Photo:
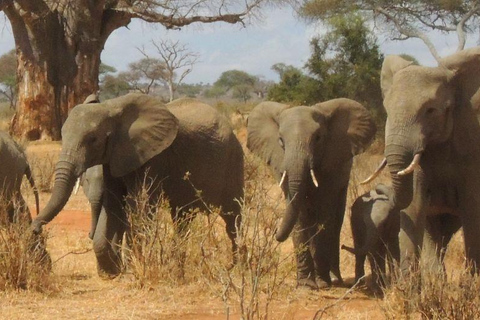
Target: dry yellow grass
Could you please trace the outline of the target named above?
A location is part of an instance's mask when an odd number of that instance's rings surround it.
[[[91,242],[88,238],[89,206],[82,192],[71,198],[65,209],[49,227],[48,249],[53,260],[53,273],[49,276],[53,287],[43,292],[28,290],[7,291],[0,292],[0,318],[5,319],[238,319],[249,314],[252,318],[285,319],[312,319],[318,310],[325,309],[321,319],[380,319],[386,317],[385,302],[370,295],[364,289],[356,289],[344,297],[349,288],[333,288],[316,292],[295,289],[295,274],[290,240],[282,244],[267,244],[271,235],[268,227],[258,232],[259,238],[254,247],[251,236],[247,241],[247,266],[228,269],[231,258],[230,247],[224,231],[223,221],[202,214],[196,218],[186,248],[185,277],[180,281],[168,273],[172,266],[161,269],[156,282],[142,281],[140,286],[138,277],[131,270],[113,280],[103,280],[98,277]],[[272,226],[272,216],[280,214],[284,207],[281,191],[269,174],[268,168],[247,155],[245,214],[249,214],[250,226]],[[388,175],[384,173],[370,185],[358,187],[358,182],[366,178],[375,168],[381,159],[380,155],[363,154],[355,159],[352,174],[344,225],[341,234],[341,243],[352,245],[349,207],[355,198],[379,182],[388,182]],[[447,269],[452,270],[463,266],[463,250],[461,233],[453,239],[447,254]],[[354,256],[341,251],[341,267],[344,278],[351,284],[354,278]],[[58,151],[58,144],[29,145],[27,149],[29,157],[35,157],[39,162],[46,150]],[[267,274],[255,273],[255,265],[271,268]],[[268,248],[270,260],[264,261],[259,248]],[[256,278],[261,282],[259,291],[252,290],[252,280]],[[43,206],[49,198],[49,193],[41,193],[41,201]],[[257,307],[258,313],[248,313],[249,308]],[[33,209],[33,195],[26,199]],[[246,289],[243,296],[233,287]],[[246,235],[256,234],[252,229],[248,229]],[[239,130],[238,135],[243,138],[245,133]],[[257,306],[250,304],[257,298]],[[278,275],[272,280],[272,272]]]

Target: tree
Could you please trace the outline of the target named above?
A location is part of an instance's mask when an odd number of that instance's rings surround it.
[[[323,0],[306,0],[299,11],[305,18],[313,20],[327,20],[333,17],[346,15],[353,12],[358,12],[365,16],[369,16],[393,40],[404,40],[412,38],[417,38],[424,42],[435,59],[439,61],[441,57],[427,33],[433,29],[445,33],[456,33],[458,37],[457,51],[464,50],[467,34],[477,31],[480,15],[480,0],[431,0],[427,1],[405,0],[374,1],[364,0],[341,1]]]
[[[353,99],[365,105],[374,114],[379,126],[383,127],[386,115],[383,108],[382,97],[380,86],[380,73],[383,60],[383,56],[380,52],[376,39],[365,26],[365,22],[361,16],[355,14],[330,19],[329,23],[332,29],[320,39],[315,37],[311,42],[312,54],[305,66],[309,73],[317,79],[320,84],[319,89],[322,93],[323,101],[341,97]]]
[[[215,85],[209,88],[204,91],[204,96],[208,98],[215,98],[217,101],[218,99],[218,98],[226,94],[226,92],[225,88],[219,86],[215,86]]]
[[[4,55],[0,57],[0,95],[3,95],[9,102],[12,109],[15,107],[17,97],[16,82],[16,63],[15,50],[11,50],[11,51]]]
[[[16,44],[18,93],[17,112],[12,123],[12,131],[17,135],[32,140],[43,138],[60,139],[60,129],[70,109],[90,94],[98,90],[98,79],[101,53],[109,36],[117,29],[128,25],[132,19],[140,19],[150,23],[160,23],[168,29],[177,29],[193,23],[205,23],[224,22],[233,24],[244,23],[245,19],[266,3],[282,0],[245,0],[240,3],[226,0],[138,0],[134,1],[118,0],[79,1],[69,0],[0,0],[0,11],[4,12],[11,25]]]
[[[128,82],[131,89],[136,90],[143,93],[148,94],[152,88],[162,83],[165,84],[165,78],[168,77],[168,72],[166,67],[164,63],[158,59],[146,57],[135,62],[129,64],[129,71],[122,73],[122,78]]]
[[[131,88],[130,84],[128,82],[125,78],[123,73],[121,73],[117,76],[109,74],[105,75],[101,84],[100,99],[103,100],[117,97],[128,93]]]
[[[178,41],[165,40],[157,42],[152,39],[152,42],[161,58],[165,67],[165,71],[163,79],[166,81],[169,89],[169,98],[172,102],[178,87],[189,73],[193,70],[193,65],[198,61],[198,54],[188,50],[187,46],[182,44]],[[183,69],[182,73],[176,73]]]
[[[280,77],[280,82],[271,86],[268,91],[267,99],[279,102],[284,102],[299,105],[310,105],[323,100],[319,81],[305,74],[300,69],[281,63],[279,63],[272,66],[271,69],[277,72]]]
[[[214,87],[222,88],[224,92],[232,91],[232,97],[244,102],[248,101],[251,97],[251,93],[254,92],[255,86],[258,81],[258,78],[249,74],[246,72],[238,70],[230,70],[222,73],[218,80],[214,83]]]

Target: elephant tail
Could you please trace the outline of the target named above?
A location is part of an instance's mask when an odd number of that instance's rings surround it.
[[[354,248],[343,245],[342,244],[341,249],[351,253],[354,254],[356,254],[356,252]]]
[[[36,207],[36,215],[40,214],[39,213],[39,195],[38,190],[34,181],[30,166],[28,164],[25,170],[25,175],[31,186],[33,190],[35,199]]]

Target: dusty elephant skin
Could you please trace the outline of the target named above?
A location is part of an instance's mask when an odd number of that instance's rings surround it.
[[[83,189],[83,191],[88,200],[90,204],[91,210],[91,227],[89,233],[89,238],[93,240],[98,221],[101,213],[104,193],[105,189],[103,175],[103,165],[97,165],[87,169],[82,175],[80,179],[80,183]]]
[[[305,106],[293,107],[275,102],[264,102],[255,107],[248,117],[248,134],[247,147],[269,164],[284,193],[287,203],[286,211],[276,235],[278,241],[285,241],[293,230],[293,240],[297,257],[297,285],[313,288],[323,287],[331,284],[330,271],[342,282],[339,266],[339,238],[345,210],[346,195],[353,156],[363,151],[372,142],[376,129],[368,112],[360,103],[347,99],[335,99],[309,107]]]
[[[350,248],[342,245],[343,249],[355,254],[355,282],[359,281],[365,274],[364,266],[367,255],[371,268],[374,288],[377,289],[385,284],[384,280],[386,273],[386,262],[388,262],[390,271],[392,271],[394,260],[399,262],[399,248],[398,235],[400,227],[400,214],[398,210],[391,210],[390,199],[392,191],[391,188],[379,183],[376,188],[358,197],[354,202],[351,208],[351,227],[354,244],[354,248]]]
[[[27,161],[25,154],[21,148],[7,133],[0,131],[0,164],[0,190],[2,201],[7,201],[7,221],[10,222],[22,221],[31,222],[31,215],[27,205],[23,197],[20,192],[23,175],[25,175],[34,191],[36,207],[36,212],[38,215],[39,207],[39,199],[38,192],[35,186],[30,167]]]
[[[480,229],[480,129],[476,114],[480,106],[480,47],[461,51],[441,60],[438,67],[428,67],[416,66],[398,56],[388,56],[384,61],[381,80],[385,106],[387,113],[385,154],[392,177],[393,193],[391,206],[401,211],[401,229],[399,234],[401,263],[402,270],[418,265],[418,257],[423,244],[424,250],[437,250],[438,263],[444,258],[442,254],[451,236],[461,224],[463,228],[467,260],[473,265],[473,270],[478,272],[480,260],[480,239],[477,234]],[[432,220],[432,216],[442,214],[441,218]]]
[[[236,199],[243,198],[243,151],[227,120],[211,107],[192,99],[182,99],[165,105],[155,97],[141,94],[130,94],[103,102],[78,105],[71,112],[62,129],[62,150],[56,167],[55,182],[50,200],[45,208],[32,223],[33,230],[39,233],[42,225],[48,223],[60,212],[71,195],[76,179],[89,168],[102,164],[104,187],[101,210],[93,237],[93,243],[100,275],[113,276],[120,272],[121,261],[119,249],[127,224],[126,211],[126,195],[136,195],[142,181],[149,181],[154,184],[149,190],[152,204],[156,203],[163,189],[169,200],[175,222],[188,222],[189,216],[185,214],[191,209],[203,206],[192,186],[202,191],[202,198],[208,204],[222,207],[222,217],[225,221],[228,235],[232,242],[232,247],[236,252],[236,231],[240,224],[240,207]],[[186,172],[190,172],[190,182],[184,179]]]

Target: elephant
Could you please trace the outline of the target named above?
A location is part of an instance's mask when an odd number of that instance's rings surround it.
[[[388,262],[390,272],[392,272],[394,265],[394,261],[398,262],[400,258],[398,235],[400,228],[400,211],[390,211],[390,200],[392,188],[383,184],[379,184],[373,189],[360,196],[356,199],[351,207],[351,228],[354,245],[353,249],[342,244],[343,249],[355,254],[355,282],[361,281],[365,274],[364,266],[366,257],[368,256],[372,272],[372,278],[374,286],[378,287],[386,285],[384,281],[386,273],[386,262]]]
[[[293,230],[293,241],[296,253],[297,273],[297,286],[315,289],[326,287],[332,284],[331,272],[337,278],[339,283],[343,283],[339,266],[339,238],[345,210],[346,196],[353,156],[363,151],[372,141],[376,131],[376,127],[369,113],[360,103],[344,98],[331,100],[311,106],[294,106],[273,102],[262,102],[253,109],[248,117],[247,132],[247,147],[268,164],[283,191],[286,201],[286,209],[281,223],[276,232],[276,240],[285,241]]]
[[[6,206],[7,216],[5,222],[18,222],[20,221],[30,223],[32,219],[30,211],[20,191],[23,176],[25,176],[33,189],[36,207],[36,213],[39,214],[39,196],[32,173],[25,154],[23,150],[13,139],[7,132],[0,131],[0,161],[2,164],[0,167],[0,189],[2,200],[7,202],[1,204]]]
[[[480,106],[480,46],[456,52],[440,60],[437,67],[429,67],[413,65],[399,56],[392,55],[385,57],[381,73],[381,84],[384,104],[387,114],[385,133],[385,154],[392,181],[393,191],[391,201],[392,210],[401,210],[399,240],[401,269],[406,273],[412,266],[417,269],[422,248],[437,250],[437,258],[443,259],[440,251],[446,247],[451,236],[458,228],[463,227],[465,246],[467,261],[472,267],[472,272],[478,273],[480,265],[480,238],[478,234],[480,227],[480,128],[476,114]]]
[[[100,276],[111,278],[121,273],[121,254],[120,249],[123,235],[128,227],[126,208],[135,208],[135,202],[130,200],[141,190],[143,181],[149,182],[148,194],[153,206],[163,193],[169,201],[172,218],[177,226],[187,226],[192,216],[190,212],[196,208],[205,209],[205,204],[221,207],[221,216],[226,224],[226,231],[231,241],[235,260],[237,249],[236,239],[241,220],[241,210],[239,202],[243,197],[243,151],[241,145],[234,134],[227,119],[210,106],[193,99],[180,99],[165,105],[156,97],[138,93],[132,93],[99,103],[91,103],[78,105],[72,109],[62,128],[62,149],[55,171],[55,181],[50,200],[40,214],[32,223],[32,232],[41,233],[42,226],[50,221],[60,212],[71,195],[76,179],[89,168],[102,164],[104,187],[102,207],[93,237],[93,246],[97,261],[97,270]]]

